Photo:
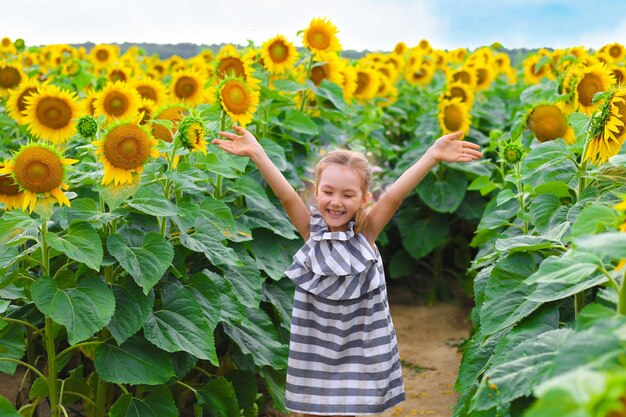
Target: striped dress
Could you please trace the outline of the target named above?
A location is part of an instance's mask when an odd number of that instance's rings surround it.
[[[396,336],[389,311],[382,260],[379,252],[374,250],[364,236],[353,232],[354,222],[350,223],[347,232],[330,232],[319,211],[312,206],[311,213],[310,238],[294,257],[294,262],[285,273],[296,285],[292,316],[286,387],[286,407],[293,412],[322,415],[363,415],[380,413],[404,400],[405,394]]]

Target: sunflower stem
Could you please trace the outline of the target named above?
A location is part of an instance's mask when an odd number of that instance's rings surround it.
[[[622,277],[620,291],[619,289],[619,294],[617,312],[622,315],[626,315],[626,266],[624,269],[624,273]]]
[[[521,179],[520,164],[518,161],[515,165],[515,174],[516,178],[515,179],[517,190],[517,197],[520,207],[520,213],[524,216],[523,221],[523,233],[527,235],[529,230],[528,223],[526,217],[526,211],[524,194],[523,185]]]
[[[307,65],[305,83],[310,79],[311,72],[313,64],[313,54],[310,54],[309,60]],[[306,90],[303,90],[302,95],[302,99],[300,105],[300,111],[305,112],[307,108],[308,103]]]
[[[55,344],[54,340],[52,318],[46,317],[45,322],[46,344],[46,348],[48,367],[48,374],[47,378],[49,394],[49,398],[51,411],[51,417],[58,417],[59,404],[58,399],[57,380],[56,357]]]

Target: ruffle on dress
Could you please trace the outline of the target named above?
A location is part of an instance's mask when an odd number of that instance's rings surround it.
[[[300,250],[294,255],[292,264],[284,273],[304,290],[317,296],[332,300],[346,300],[359,298],[381,286],[384,282],[379,269],[380,261],[380,255],[375,252],[363,234],[354,232],[354,221],[350,222],[345,232],[334,232],[330,231],[320,212],[317,208],[311,207],[310,237]]]

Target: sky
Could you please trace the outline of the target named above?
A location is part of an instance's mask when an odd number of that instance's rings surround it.
[[[171,0],[167,1],[157,0],[30,0],[3,2],[0,20],[0,37],[23,38],[28,46],[61,43],[181,43],[211,44],[230,43],[247,46],[249,40],[258,46],[279,33],[298,46],[303,45],[297,32],[306,28],[313,17],[328,18],[339,30],[338,37],[343,49],[389,51],[401,40],[410,47],[426,38],[437,49],[474,48],[498,42],[508,48],[559,48],[578,46],[596,49],[605,44],[615,42],[626,44],[626,1],[622,0],[327,0]]]

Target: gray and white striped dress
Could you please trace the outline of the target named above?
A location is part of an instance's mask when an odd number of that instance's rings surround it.
[[[347,232],[330,232],[319,211],[311,206],[310,238],[294,257],[294,262],[284,273],[296,283],[292,316],[286,387],[286,406],[290,411],[321,415],[363,415],[380,413],[404,400],[405,394],[396,336],[389,311],[382,260],[379,252],[374,250],[363,235],[354,233],[354,222],[350,223]]]

